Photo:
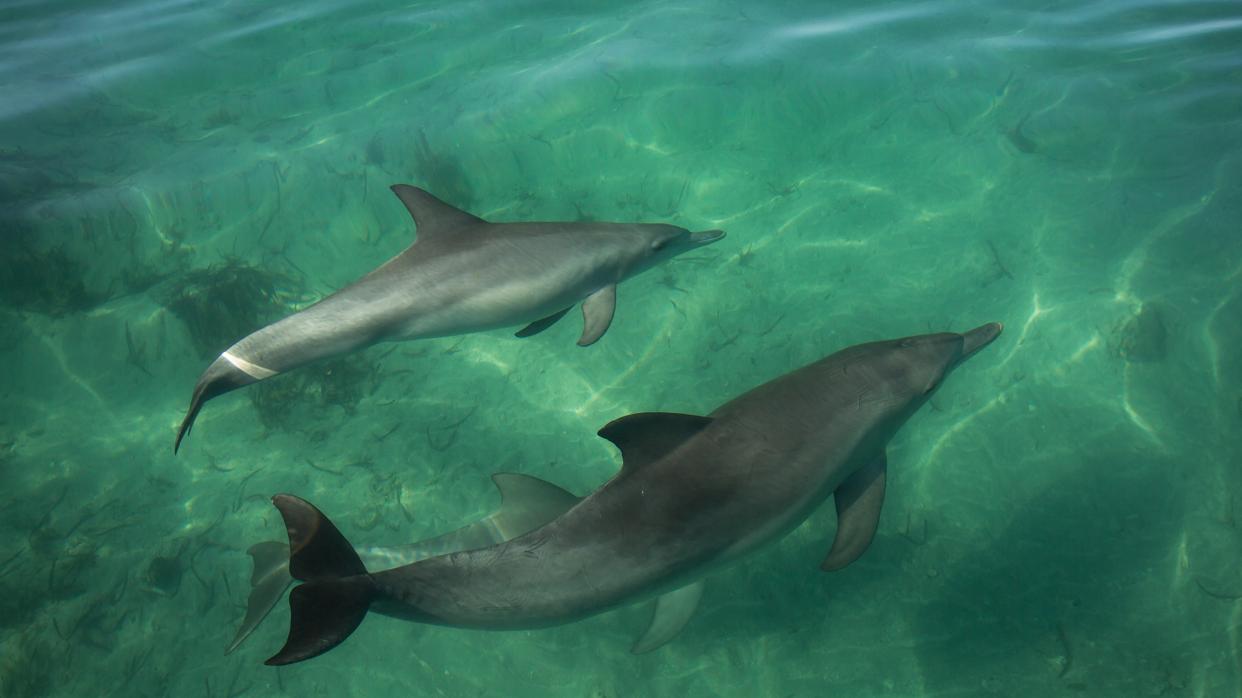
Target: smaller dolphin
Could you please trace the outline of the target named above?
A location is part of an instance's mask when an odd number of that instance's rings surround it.
[[[224,393],[324,358],[343,355],[380,342],[449,336],[525,324],[516,336],[527,337],[544,331],[581,301],[585,327],[577,344],[588,347],[607,331],[615,311],[617,284],[679,254],[715,242],[726,234],[719,230],[695,232],[671,225],[588,222],[491,223],[446,204],[420,188],[399,184],[392,187],[415,221],[418,239],[405,250],[359,280],[299,312],[252,333],[225,350],[200,376],[173,445],[176,452],[205,402]]]
[[[633,651],[649,651],[672,639],[689,619],[701,596],[701,577],[796,528],[827,496],[834,496],[838,518],[836,536],[821,568],[828,571],[845,567],[867,550],[876,530],[885,489],[888,441],[958,365],[1000,336],[1002,325],[993,322],[962,334],[941,333],[853,346],[760,386],[718,408],[707,417],[664,413],[633,414],[611,422],[598,433],[619,447],[624,465],[617,476],[540,527],[501,543],[427,558],[394,568],[371,572],[331,521],[310,503],[288,494],[272,498],[288,530],[291,576],[304,582],[290,593],[290,628],[285,646],[265,663],[278,666],[308,659],[337,646],[359,626],[369,610],[415,622],[483,629],[535,628],[570,622],[646,598],[659,596],[651,624]]]

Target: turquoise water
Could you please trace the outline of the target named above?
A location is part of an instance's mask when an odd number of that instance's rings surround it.
[[[1242,435],[1242,10],[1224,2],[966,3],[458,3],[14,2],[0,10],[0,528],[0,692],[5,696],[81,695],[980,696],[1242,696],[1242,536],[1235,519]],[[336,651],[280,670],[261,665],[284,641],[288,612],[282,605],[235,654],[223,656],[246,603],[250,543],[284,536],[268,495],[290,491],[319,504],[357,545],[405,543],[474,520],[497,506],[490,472],[523,471],[585,494],[616,472],[618,456],[594,431],[614,417],[649,409],[703,414],[743,390],[852,343],[944,329],[963,330],[995,319],[1007,323],[1002,339],[961,369],[891,443],[887,502],[874,545],[854,566],[828,575],[817,570],[836,524],[829,505],[777,545],[711,576],[698,615],[672,644],[646,656],[628,654],[649,613],[639,606],[544,631],[483,632],[414,625],[374,616]],[[578,349],[576,317],[524,341],[507,331],[383,346],[212,401],[177,458],[170,445],[197,375],[232,340],[349,282],[407,246],[414,228],[387,185],[411,182],[488,219],[649,221],[728,230],[728,238],[622,284],[615,323],[597,346]]]

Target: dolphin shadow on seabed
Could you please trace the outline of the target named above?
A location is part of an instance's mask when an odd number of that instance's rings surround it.
[[[1165,692],[1151,682],[1150,658],[1163,656],[1189,665],[1193,652],[1190,637],[1210,637],[1212,627],[1195,627],[1193,619],[1171,609],[1164,618],[1142,610],[1141,594],[1161,593],[1155,607],[1180,608],[1174,594],[1157,586],[1163,576],[1152,571],[1165,569],[1179,544],[1180,527],[1167,524],[1190,506],[1198,506],[1176,457],[1127,441],[1109,443],[1117,435],[1100,427],[1100,413],[1093,405],[1072,416],[1087,433],[1061,432],[1074,446],[1041,449],[1016,434],[997,456],[1006,460],[1006,472],[1056,473],[1051,484],[1020,504],[999,493],[988,511],[971,501],[978,540],[990,541],[977,547],[960,540],[971,551],[941,565],[938,583],[921,588],[919,606],[910,626],[915,638],[935,638],[913,646],[926,692],[933,695],[976,692],[985,685],[996,695],[1139,695]],[[1222,584],[1202,569],[1190,571],[1195,583],[1186,583],[1184,595],[1205,597],[1203,583]],[[995,484],[974,481],[975,488],[1000,491],[1007,485],[998,472]],[[1132,666],[1118,663],[1118,657],[1129,655],[1137,661]],[[1169,665],[1170,675],[1182,673],[1182,669]]]

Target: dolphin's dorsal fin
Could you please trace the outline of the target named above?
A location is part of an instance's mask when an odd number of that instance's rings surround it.
[[[646,631],[634,644],[631,651],[637,655],[657,649],[675,637],[683,628],[695,612],[703,593],[704,583],[699,581],[658,597],[655,602],[651,621]]]
[[[390,187],[406,207],[415,222],[419,239],[427,239],[428,237],[451,232],[460,228],[484,224],[484,220],[450,205],[440,200],[425,190],[405,184],[398,184]]]
[[[580,498],[552,483],[530,476],[513,473],[494,473],[492,479],[501,496],[500,509],[489,517],[501,542],[512,539],[541,527],[560,516],[579,502]]]
[[[849,476],[836,490],[834,496],[838,519],[837,531],[830,551],[820,566],[825,571],[835,571],[848,565],[858,558],[869,546],[876,532],[886,486],[886,453],[881,451],[879,455],[869,463]]]
[[[597,434],[610,441],[620,449],[623,459],[623,472],[635,470],[661,458],[695,435],[712,422],[711,418],[694,415],[652,412],[631,414],[613,421],[603,427]]]

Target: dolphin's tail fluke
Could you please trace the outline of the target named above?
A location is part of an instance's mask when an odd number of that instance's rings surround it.
[[[264,541],[251,546],[248,551],[253,560],[252,585],[248,600],[246,614],[234,638],[226,648],[225,655],[232,653],[258,626],[278,603],[286,590],[294,581],[289,573],[289,546],[284,542]]]
[[[191,429],[196,418],[207,398],[203,396],[203,384],[201,381],[196,387],[192,396],[190,405],[184,418],[179,427],[174,444],[174,454],[178,453],[181,442]]]
[[[272,501],[283,517],[288,532],[290,552],[289,569],[292,577],[306,582],[293,589],[290,595],[291,618],[288,638],[283,648],[264,663],[268,665],[284,665],[309,659],[330,650],[346,639],[361,623],[375,594],[375,586],[355,550],[325,515],[307,501],[290,495],[276,495]]]
[[[174,454],[178,451],[183,439],[190,431],[199,412],[208,400],[233,390],[255,382],[260,379],[244,371],[226,359],[228,351],[209,366],[200,377],[194,389],[188,410],[179,428],[174,445]],[[268,376],[275,373],[268,370]]]

